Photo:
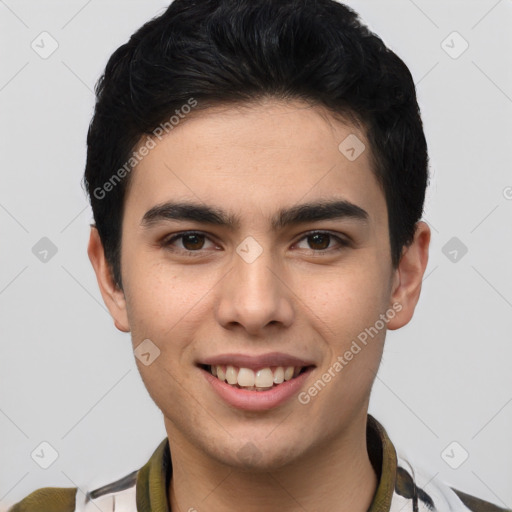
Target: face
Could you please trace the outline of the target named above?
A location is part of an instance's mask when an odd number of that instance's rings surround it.
[[[144,383],[163,415],[172,450],[195,452],[227,465],[267,470],[287,465],[347,436],[355,424],[366,418],[369,395],[381,358],[386,328],[396,328],[408,321],[417,299],[404,292],[407,274],[392,268],[385,197],[371,170],[369,145],[362,131],[334,119],[317,107],[273,101],[265,104],[210,109],[190,117],[162,139],[134,169],[126,199],[122,231],[121,264],[124,291],[102,292],[119,329],[131,331],[134,350],[144,341],[150,365],[136,359]],[[349,135],[356,136],[367,148],[355,161],[338,147]],[[221,380],[225,373],[246,386],[257,385],[265,390],[242,389]]]

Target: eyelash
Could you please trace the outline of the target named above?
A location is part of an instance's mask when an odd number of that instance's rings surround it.
[[[206,234],[199,231],[188,231],[186,232],[178,233],[162,240],[161,246],[173,252],[180,252],[192,257],[202,256],[202,249],[194,250],[180,249],[176,250],[170,246],[175,241],[190,235],[196,235],[203,236],[208,239]],[[319,250],[311,249],[312,252],[317,253],[338,252],[344,249],[350,245],[348,241],[328,231],[310,231],[312,232],[305,233],[303,237],[296,243],[298,243],[305,239],[318,234],[322,235],[326,235],[337,241],[340,246],[336,248],[318,249]]]

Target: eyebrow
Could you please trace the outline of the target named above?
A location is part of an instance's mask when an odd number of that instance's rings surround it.
[[[368,213],[360,207],[346,200],[325,200],[302,204],[280,210],[271,220],[271,227],[274,232],[284,228],[310,222],[347,218],[367,223],[369,219]],[[168,220],[193,221],[200,223],[225,227],[232,229],[239,229],[241,221],[239,216],[224,211],[216,207],[186,202],[167,202],[153,207],[144,214],[141,224],[144,228],[148,228],[160,222]]]

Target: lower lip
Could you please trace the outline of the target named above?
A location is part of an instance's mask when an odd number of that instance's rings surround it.
[[[208,371],[201,369],[202,372],[207,380],[222,399],[235,408],[250,411],[261,411],[271,409],[280,405],[299,392],[305,381],[309,376],[313,368],[308,368],[305,372],[290,380],[282,383],[266,391],[251,391],[229,385],[215,377]]]

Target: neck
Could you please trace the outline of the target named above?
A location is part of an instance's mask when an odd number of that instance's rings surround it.
[[[231,512],[242,508],[246,512],[297,512],[307,510],[333,510],[337,512],[366,512],[370,507],[379,481],[368,456],[366,441],[366,417],[364,423],[356,425],[353,431],[358,436],[348,435],[337,441],[328,440],[323,446],[317,446],[308,453],[284,467],[266,472],[245,471],[213,461],[202,453],[202,460],[198,460],[196,452],[192,456],[184,450],[182,442],[176,442],[170,445],[173,469],[173,474],[168,491],[170,507],[173,512],[196,512],[202,510],[213,512]]]

